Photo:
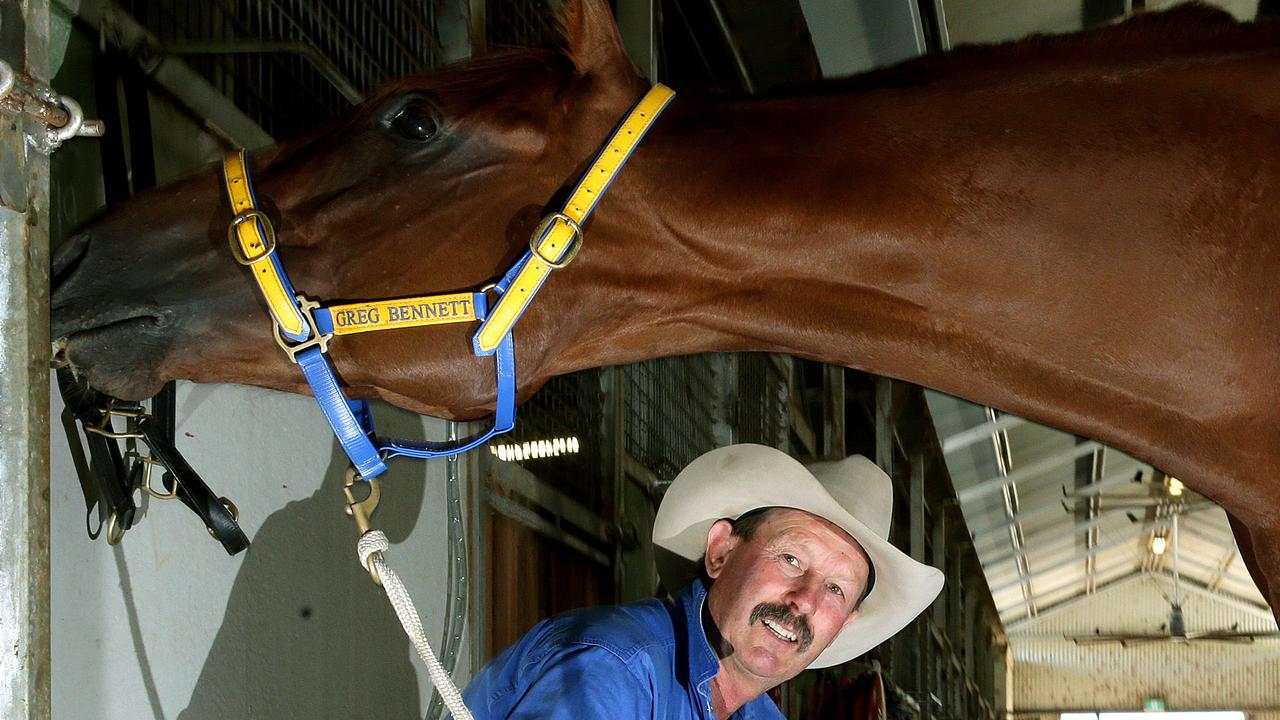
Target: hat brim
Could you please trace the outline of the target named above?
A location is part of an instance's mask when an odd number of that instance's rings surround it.
[[[720,518],[736,519],[747,512],[764,507],[784,507],[805,511],[838,525],[861,545],[876,571],[875,585],[863,602],[856,617],[808,667],[819,668],[840,664],[868,652],[901,630],[933,602],[943,587],[943,574],[936,568],[917,562],[870,529],[841,505],[808,469],[779,450],[755,445],[739,445],[710,452],[692,463],[673,481],[655,519],[653,535],[657,568],[664,585],[673,592],[700,574],[699,563],[705,554],[708,530]]]

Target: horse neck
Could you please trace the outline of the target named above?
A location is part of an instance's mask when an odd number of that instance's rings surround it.
[[[910,147],[895,140],[895,131],[912,132],[868,102],[840,96],[733,102],[680,99],[652,131],[610,192],[622,199],[601,209],[590,232],[581,281],[564,283],[576,297],[592,296],[595,308],[609,307],[604,317],[594,312],[584,331],[590,342],[568,341],[556,372],[653,356],[655,346],[670,354],[734,350],[771,350],[864,368],[875,355],[868,333],[884,337],[889,320],[906,332],[926,320],[933,276],[922,271],[931,262],[922,240],[932,218],[917,213],[932,204],[903,169]]]
[[[677,101],[644,142],[599,209],[578,267],[552,280],[556,308],[580,307],[547,331],[549,374],[664,355],[751,350],[782,352],[912,381],[1118,446],[1173,473],[1223,479],[1225,458],[1244,451],[1219,442],[1199,453],[1173,453],[1180,442],[1204,445],[1207,422],[1232,437],[1234,418],[1256,411],[1250,389],[1239,388],[1226,409],[1212,382],[1190,382],[1198,374],[1238,375],[1237,337],[1217,334],[1212,308],[1254,302],[1243,294],[1197,303],[1178,293],[1187,269],[1158,257],[1193,257],[1197,239],[1181,237],[1160,223],[1190,201],[1177,170],[1205,150],[1195,137],[1178,137],[1178,154],[1112,132],[1148,112],[1125,87],[1099,81],[1052,94],[1053,101],[1011,110],[997,94],[975,100],[960,92],[897,89],[749,102]],[[1131,181],[1135,171],[1160,204],[1098,192],[1099,183]],[[1275,337],[1280,327],[1254,314],[1239,335]],[[1062,158],[1066,133],[1092,138]],[[1191,348],[1177,357],[1150,351],[1168,345]],[[1218,293],[1257,291],[1238,282]],[[1116,281],[1125,277],[1144,277],[1144,288]],[[1214,458],[1209,464],[1187,464],[1191,457]],[[1225,163],[1254,163],[1243,154]]]

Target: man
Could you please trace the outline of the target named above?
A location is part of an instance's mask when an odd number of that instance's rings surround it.
[[[575,611],[541,622],[477,675],[463,696],[478,720],[541,718],[631,720],[636,718],[746,720],[783,717],[764,693],[807,668],[835,665],[861,655],[896,633],[931,603],[942,587],[942,573],[907,557],[887,541],[892,511],[892,487],[889,478],[866,458],[856,456],[807,468],[778,450],[758,445],[738,445],[710,451],[692,462],[672,482],[656,515],[653,534],[659,573],[666,588],[682,588],[671,601],[651,600],[620,606]]]

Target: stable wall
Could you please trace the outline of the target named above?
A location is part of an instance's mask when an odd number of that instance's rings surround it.
[[[1259,639],[1253,644],[1194,642],[1187,644],[1160,643],[1124,648],[1113,644],[1081,647],[1064,637],[1140,627],[1155,634],[1168,619],[1172,584],[1165,578],[1139,576],[1113,585],[1067,608],[1048,612],[1009,631],[1010,647],[1013,657],[1012,684],[1013,708],[1018,715],[1056,719],[1058,712],[1102,710],[1137,711],[1148,697],[1163,697],[1168,710],[1246,710],[1252,720],[1275,720],[1280,717],[1280,639]],[[1237,623],[1240,631],[1274,630],[1275,622],[1259,612],[1246,613],[1205,591],[1189,594],[1184,588],[1182,602],[1188,633],[1226,629]],[[1029,716],[1033,710],[1053,711]]]
[[[230,498],[240,509],[240,523],[253,545],[232,558],[206,532],[198,518],[179,503],[151,501],[147,515],[116,548],[86,537],[86,508],[58,419],[62,407],[53,389],[51,455],[52,717],[103,720],[239,718],[424,717],[433,689],[384,596],[358,563],[355,524],[343,514],[342,481],[347,464],[312,398],[241,387],[178,384],[177,446],[215,492]],[[393,543],[387,558],[409,586],[435,649],[441,648],[447,587],[445,461],[399,461],[382,481],[382,501],[372,521]],[[103,204],[97,142],[75,139],[54,156],[55,233],[82,221]],[[222,147],[194,121],[166,101],[150,97],[158,179],[162,184],[216,158]],[[56,88],[82,101],[88,117],[96,117],[91,78],[97,39],[76,31]],[[379,406],[376,410],[380,432],[395,436],[443,439],[446,423]],[[469,628],[458,663],[460,685],[471,675]],[[464,507],[468,474],[465,462],[460,469]],[[244,321],[269,323],[265,314]]]

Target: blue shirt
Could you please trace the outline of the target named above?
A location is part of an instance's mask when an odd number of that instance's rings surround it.
[[[655,599],[624,605],[572,611],[541,622],[484,668],[468,685],[463,698],[477,720],[639,720],[675,720],[714,719],[710,683],[721,667],[718,659],[710,646],[703,627],[702,611],[708,590],[699,579],[679,593],[672,602]],[[767,694],[744,705],[731,717],[735,720],[782,720],[782,715]]]

